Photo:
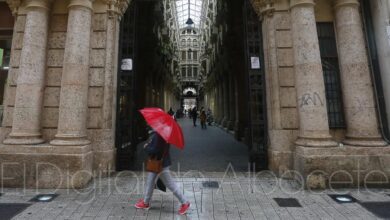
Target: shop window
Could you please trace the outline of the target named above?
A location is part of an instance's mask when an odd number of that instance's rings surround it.
[[[328,112],[329,128],[345,128],[345,123],[343,109],[341,88],[340,75],[339,64],[336,41],[334,26],[332,22],[318,22],[317,25],[317,30],[318,34],[321,57],[325,86]]]

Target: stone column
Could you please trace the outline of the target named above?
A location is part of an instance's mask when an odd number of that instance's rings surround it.
[[[218,124],[221,125],[223,118],[223,88],[222,83],[223,82],[219,81],[218,86],[218,110],[219,108],[218,113]]]
[[[366,43],[364,37],[362,22],[359,11],[359,4],[358,0],[336,0],[335,5],[336,23],[339,55],[344,106],[347,129],[346,139],[344,141],[345,144],[359,146],[382,146],[386,145],[381,136],[379,131],[374,98],[373,89],[368,62],[367,52],[365,47]]]
[[[229,120],[229,85],[228,85],[229,83],[228,76],[224,78],[223,83],[223,121],[222,126],[226,128]]]
[[[235,101],[235,85],[234,78],[235,77],[231,76],[229,78],[229,101],[230,99],[229,108],[229,121],[228,126],[227,126],[229,130],[233,130],[235,121],[235,112],[236,108]]]
[[[31,0],[26,3],[27,14],[23,40],[23,47],[21,52],[19,74],[17,81],[17,85],[15,103],[13,114],[13,119],[12,130],[7,139],[5,139],[4,144],[39,144],[44,142],[41,131],[42,112],[43,96],[45,80],[46,56],[48,29],[48,19],[50,4],[50,0]]]
[[[291,16],[294,54],[295,76],[299,117],[299,135],[296,144],[300,146],[325,147],[336,146],[336,142],[332,141],[329,130],[326,101],[325,90],[319,47],[314,10],[314,0],[291,0]]]
[[[90,142],[87,138],[86,130],[88,94],[89,53],[90,47],[90,40],[92,13],[92,0],[71,0],[69,6],[68,24],[64,58],[63,73],[61,83],[60,106],[59,115],[58,130],[54,140],[50,142],[53,145],[88,145]]]
[[[370,1],[372,19],[374,28],[378,57],[379,64],[382,82],[382,86],[383,90],[386,107],[387,118],[390,119],[390,85],[390,67],[390,62],[388,62],[390,59],[390,42],[388,37],[387,28],[390,28],[390,7],[390,0],[380,0],[376,1]],[[390,128],[390,121],[389,119],[387,124]],[[383,5],[387,5],[389,7],[383,7]]]

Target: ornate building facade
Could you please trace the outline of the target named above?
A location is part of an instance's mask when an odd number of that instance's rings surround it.
[[[361,4],[359,0],[252,0],[250,5],[256,13],[254,23],[247,13],[238,14],[241,18],[229,22],[246,21],[246,31],[253,27],[253,32],[247,31],[245,36],[247,48],[252,44],[259,46],[262,51],[255,51],[247,57],[248,75],[252,80],[246,85],[239,72],[245,70],[219,62],[218,54],[224,57],[223,47],[231,47],[231,51],[236,51],[237,30],[232,30],[223,25],[210,26],[209,34],[186,33],[195,48],[208,38],[212,43],[209,50],[203,50],[212,57],[203,62],[202,53],[197,54],[191,75],[204,83],[202,103],[213,108],[218,123],[249,143],[251,154],[254,158],[262,152],[266,152],[268,168],[284,178],[296,178],[306,183],[310,187],[326,187],[329,181],[351,181],[352,186],[362,184],[364,180],[378,181],[390,177],[390,148],[384,138],[374,79],[372,75],[372,65]],[[4,114],[0,135],[0,147],[1,179],[3,186],[54,187],[83,187],[94,177],[114,171],[117,157],[115,146],[118,84],[118,69],[121,34],[120,22],[129,5],[134,4],[128,0],[6,0],[15,20],[13,29],[10,67],[5,91]],[[164,95],[156,91],[146,97],[151,103],[160,102],[166,108],[174,102],[174,92],[164,91],[177,89],[176,85],[160,89]],[[373,10],[377,40],[389,48],[381,21],[381,14],[376,11],[374,2]],[[173,78],[188,77],[188,68],[176,76],[174,57],[171,66]],[[382,60],[381,71],[385,83],[388,76],[388,62]],[[250,116],[239,109],[247,103]],[[222,9],[225,4],[221,1],[215,1]],[[225,34],[236,37],[224,39]],[[259,85],[264,85],[265,91],[259,89]],[[186,48],[183,57],[189,54]]]

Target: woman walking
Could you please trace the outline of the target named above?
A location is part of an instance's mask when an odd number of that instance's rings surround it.
[[[165,113],[160,109],[143,109],[141,112],[149,124],[153,128],[161,128],[161,125],[172,127],[178,134],[163,132],[159,130],[152,132],[150,139],[144,146],[148,154],[148,158],[146,166],[147,170],[147,178],[145,187],[144,198],[139,200],[134,206],[138,209],[149,209],[154,187],[158,178],[160,178],[166,187],[171,191],[172,191],[176,198],[180,201],[181,205],[179,209],[179,214],[182,215],[186,214],[190,206],[190,202],[185,198],[180,189],[174,181],[171,175],[169,168],[171,164],[170,150],[170,146],[169,142],[174,144],[180,148],[184,148],[184,140],[182,134],[181,129],[172,118],[172,117]]]

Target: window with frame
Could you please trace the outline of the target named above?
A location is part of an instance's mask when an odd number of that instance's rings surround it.
[[[198,68],[196,67],[194,67],[193,72],[194,77],[196,78],[198,75]]]
[[[182,56],[182,60],[186,60],[186,52],[184,51],[182,51],[181,58]]]
[[[344,117],[342,97],[341,88],[340,73],[338,56],[336,40],[333,22],[317,22],[317,28],[321,58],[324,77],[326,96],[329,125],[330,128],[345,128],[345,122]]]
[[[192,66],[188,66],[187,69],[187,77],[192,77]]]
[[[186,77],[186,68],[184,67],[182,67],[182,77]]]

